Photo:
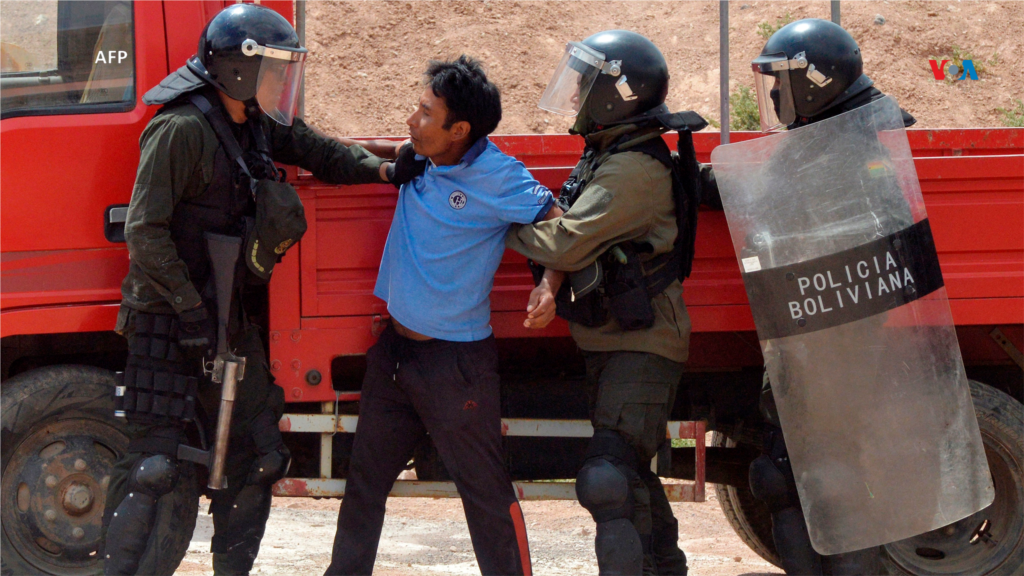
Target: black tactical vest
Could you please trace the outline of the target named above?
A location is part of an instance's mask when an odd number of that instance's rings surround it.
[[[248,179],[226,155],[222,146],[215,153],[212,179],[206,191],[197,197],[179,202],[174,211],[170,224],[170,234],[179,256],[187,265],[190,281],[202,292],[212,276],[204,237],[205,232],[241,237],[245,235],[245,216],[255,217],[255,202],[250,191]],[[247,143],[243,128],[243,137],[238,140],[244,149]]]
[[[243,172],[239,164],[228,157],[221,133],[230,133],[240,147],[250,173],[258,178],[269,171],[276,175],[276,169],[270,161],[268,146],[259,119],[250,119],[243,125],[230,124],[217,104],[211,113],[205,114],[209,122],[221,124],[220,130],[213,126],[221,144],[214,155],[213,176],[207,189],[197,197],[180,201],[173,212],[170,224],[170,234],[180,258],[186,264],[191,281],[207,302],[215,298],[213,290],[206,290],[212,275],[204,234],[208,232],[245,238],[247,219],[251,222],[256,213],[256,205],[252,190],[252,178]],[[173,105],[187,103],[189,99],[185,98],[168,105],[161,112]],[[210,95],[207,99],[216,104],[216,96]],[[238,270],[244,273],[244,263]],[[236,274],[236,278],[242,278],[243,274]]]
[[[682,281],[689,276],[692,263],[697,220],[697,207],[700,202],[699,168],[693,150],[692,133],[683,130],[679,134],[679,154],[674,158],[659,132],[645,136],[627,135],[605,152],[599,153],[588,147],[561,189],[558,204],[565,212],[574,204],[602,163],[615,153],[640,152],[652,157],[670,169],[672,176],[673,195],[676,207],[677,236],[672,251],[650,258],[641,255],[650,253],[651,247],[645,244],[625,243],[618,245],[599,258],[604,268],[599,287],[580,297],[572,294],[569,283],[564,283],[556,298],[557,314],[569,321],[592,327],[603,326],[612,315],[624,330],[646,329],[653,325],[655,315],[650,301],[676,280]]]

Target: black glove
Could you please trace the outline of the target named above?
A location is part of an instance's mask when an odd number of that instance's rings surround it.
[[[215,319],[210,316],[205,305],[200,306],[179,313],[178,342],[179,346],[191,348],[214,349],[217,338],[217,325]]]
[[[387,166],[386,171],[386,175],[390,183],[398,187],[410,181],[423,173],[426,167],[426,159],[417,160],[415,151],[412,143],[406,143],[399,150],[396,160]]]

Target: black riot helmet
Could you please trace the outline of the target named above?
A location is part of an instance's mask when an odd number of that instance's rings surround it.
[[[539,103],[540,108],[560,114],[571,116],[582,112],[597,124],[606,126],[642,118],[653,113],[668,112],[663,103],[667,95],[669,75],[666,61],[659,49],[647,38],[634,32],[622,30],[610,30],[593,35],[581,42],[568,42],[563,57]]]
[[[759,55],[752,63],[763,132],[795,123],[797,117],[810,118],[844,102],[871,86],[873,82],[863,72],[863,60],[858,44],[848,32],[838,25],[826,20],[816,19],[803,19],[786,25],[770,37]]]
[[[205,27],[200,37],[197,54],[188,60],[187,67],[205,81],[232,98],[245,102],[251,109],[256,106],[277,122],[288,126],[292,123],[297,104],[307,50],[300,46],[296,32],[287,20],[272,9],[252,4],[235,4],[219,12]]]

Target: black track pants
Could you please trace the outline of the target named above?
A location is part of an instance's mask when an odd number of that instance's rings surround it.
[[[384,519],[386,499],[397,477],[409,461],[417,444],[429,433],[462,498],[468,526],[480,570],[485,576],[531,574],[529,551],[523,517],[503,460],[497,354],[493,337],[475,342],[454,342],[438,340],[418,342],[402,337],[389,326],[367,353],[367,372],[363,383],[359,419],[339,521],[328,575],[366,575],[372,572]]]

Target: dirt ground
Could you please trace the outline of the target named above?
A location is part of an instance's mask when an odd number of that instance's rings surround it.
[[[479,574],[469,537],[461,502],[456,499],[390,498],[374,573],[378,576],[418,576],[434,574],[465,575]],[[263,544],[252,575],[319,575],[328,566],[340,501],[291,498],[276,498]],[[707,502],[672,504],[680,526],[680,546],[687,555],[691,576],[762,576],[782,574],[781,570],[762,560],[741,541],[724,520],[713,490],[709,490]],[[593,544],[594,525],[588,513],[575,502],[523,502],[522,507],[527,525],[534,575],[597,575]],[[204,499],[189,551],[176,574],[192,576],[212,574],[210,540],[213,532],[211,517],[205,513],[209,503]]]
[[[673,110],[691,109],[719,121],[719,5],[715,1],[653,2],[445,1],[377,1],[309,2],[307,9],[307,44],[311,52],[306,71],[306,118],[331,134],[356,136],[405,135],[404,123],[422,91],[422,73],[429,58],[449,58],[463,53],[479,58],[503,93],[504,118],[497,133],[564,133],[572,121],[541,110],[536,105],[568,40],[578,40],[607,28],[631,29],[650,37],[666,55],[672,79],[668,101]],[[842,23],[859,42],[865,56],[865,70],[883,92],[893,94],[903,107],[919,118],[918,128],[1002,126],[997,108],[1009,108],[1024,92],[1024,2],[884,1],[842,2]],[[753,84],[748,62],[760,52],[765,40],[757,34],[759,23],[775,24],[781,18],[830,17],[829,1],[776,2],[737,0],[730,2],[730,89]],[[928,58],[950,58],[955,52],[975,63],[979,81],[935,81]]]

